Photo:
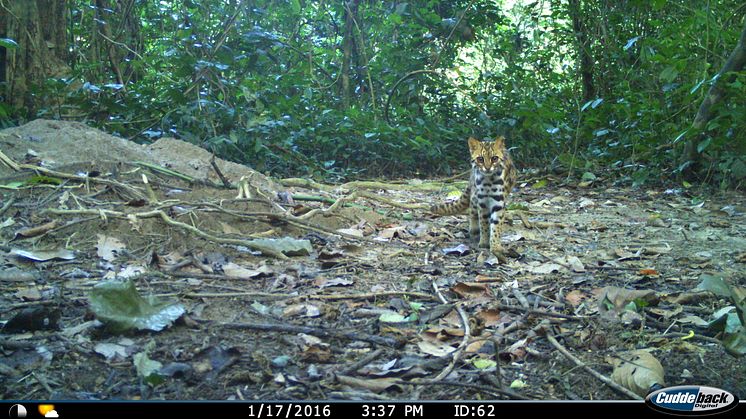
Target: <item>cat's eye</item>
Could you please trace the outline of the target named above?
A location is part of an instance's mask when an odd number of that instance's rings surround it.
[[[498,162],[499,159],[498,156],[492,156],[491,161],[494,163]]]
[[[476,158],[477,163],[482,164],[484,163],[484,161],[483,157],[480,156]]]

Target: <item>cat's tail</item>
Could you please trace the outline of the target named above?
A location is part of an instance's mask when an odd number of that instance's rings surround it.
[[[435,205],[431,206],[429,211],[434,214],[441,215],[452,215],[461,213],[468,209],[471,195],[471,186],[470,184],[462,194],[458,200],[452,202],[448,202]]]

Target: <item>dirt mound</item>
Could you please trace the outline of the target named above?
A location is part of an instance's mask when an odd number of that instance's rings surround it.
[[[172,138],[163,138],[150,145],[140,145],[87,126],[78,122],[59,121],[39,119],[18,127],[10,128],[0,131],[0,149],[9,157],[18,162],[23,162],[30,154],[41,160],[43,166],[58,169],[79,164],[99,166],[108,163],[126,163],[143,162],[162,166],[200,180],[221,182],[210,162],[212,155],[207,151],[194,145]],[[282,188],[263,175],[245,166],[220,159],[215,159],[224,176],[232,183],[236,183],[243,176],[247,177],[252,185],[264,193],[278,191]],[[0,167],[0,176],[7,176],[13,173],[6,167]]]

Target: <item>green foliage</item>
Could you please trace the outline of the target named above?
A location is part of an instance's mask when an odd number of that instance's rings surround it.
[[[703,134],[696,148],[710,163],[701,179],[732,187],[746,179],[746,73],[742,72],[725,86],[727,99],[718,105],[702,134],[690,130],[697,109],[738,38],[742,24],[734,12],[743,6],[738,0],[715,0],[700,8],[685,0],[611,2],[596,0],[578,0],[578,15],[592,60],[593,95],[587,100],[580,75],[578,31],[573,27],[573,11],[566,1],[535,2],[457,1],[310,2],[301,0],[236,2],[179,0],[155,2],[137,1],[133,10],[121,10],[122,1],[109,10],[98,10],[87,1],[71,1],[72,77],[52,80],[35,93],[56,100],[38,116],[67,118],[71,112],[107,130],[143,143],[171,135],[214,150],[220,156],[272,173],[333,178],[386,175],[431,175],[450,173],[466,166],[464,137],[507,135],[516,161],[522,166],[555,167],[581,175],[608,169],[633,185],[678,175],[683,144]],[[124,79],[121,84],[107,56],[110,44],[92,29],[98,22],[107,24],[116,40],[117,64]],[[10,40],[0,39],[0,46],[15,48]],[[12,112],[0,105],[0,120]]]

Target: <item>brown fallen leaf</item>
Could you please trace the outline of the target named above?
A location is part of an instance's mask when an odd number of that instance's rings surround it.
[[[650,277],[656,277],[660,276],[660,275],[658,271],[654,269],[642,269],[638,271],[639,276],[640,275]]]
[[[677,304],[684,304],[695,303],[703,300],[712,298],[712,294],[707,291],[703,290],[696,291],[692,291],[666,295],[661,297],[662,300],[670,303]]]
[[[503,317],[498,309],[485,309],[476,313],[476,317],[480,319],[484,322],[484,327],[491,327],[501,323]]]
[[[255,269],[251,269],[243,267],[233,262],[229,262],[222,266],[224,274],[229,278],[236,279],[250,279],[274,275],[274,271],[266,265],[262,265]]]
[[[394,226],[392,227],[386,228],[379,233],[378,236],[380,239],[390,240],[394,238],[403,238],[403,236],[408,235],[406,232],[406,228],[402,226]]]
[[[510,347],[505,350],[500,352],[498,355],[503,361],[508,362],[513,362],[523,360],[528,353],[527,348],[529,341],[528,337],[517,341],[513,343]]]
[[[641,397],[645,397],[650,391],[658,386],[665,387],[663,367],[657,359],[646,350],[638,350],[615,357],[608,357],[607,361],[615,367],[611,377],[614,382],[623,386],[632,391]]]
[[[25,228],[16,231],[14,235],[14,240],[20,237],[26,238],[35,237],[45,233],[57,226],[57,220],[52,221],[38,226]]]
[[[443,342],[433,342],[423,340],[417,343],[418,348],[424,353],[430,355],[437,357],[443,357],[453,352],[457,349]]]
[[[573,290],[565,295],[565,300],[573,307],[577,307],[585,300],[589,298],[589,295],[582,291],[578,290]]]
[[[376,378],[362,379],[341,375],[337,375],[336,378],[342,384],[348,387],[364,389],[375,393],[379,393],[391,389],[395,389],[399,391],[403,391],[403,389],[399,383],[400,379],[396,378]]]
[[[451,341],[455,338],[459,338],[464,336],[464,331],[458,328],[440,327],[432,327],[422,332],[423,339],[428,340],[432,342],[437,341]]]
[[[461,297],[464,298],[474,299],[483,298],[492,298],[492,294],[487,284],[475,282],[459,282],[450,289]]]
[[[316,306],[311,304],[305,303],[299,304],[294,304],[287,307],[283,310],[283,315],[286,317],[317,317],[321,315],[320,309]]]
[[[610,286],[602,289],[597,293],[598,297],[598,304],[600,312],[605,312],[611,309],[620,312],[631,302],[638,300],[644,301],[650,305],[657,304],[659,298],[656,292],[652,290],[633,290]]]
[[[526,267],[526,271],[537,274],[548,274],[554,272],[558,272],[562,270],[562,265],[556,263],[548,262],[535,266],[530,265]]]

